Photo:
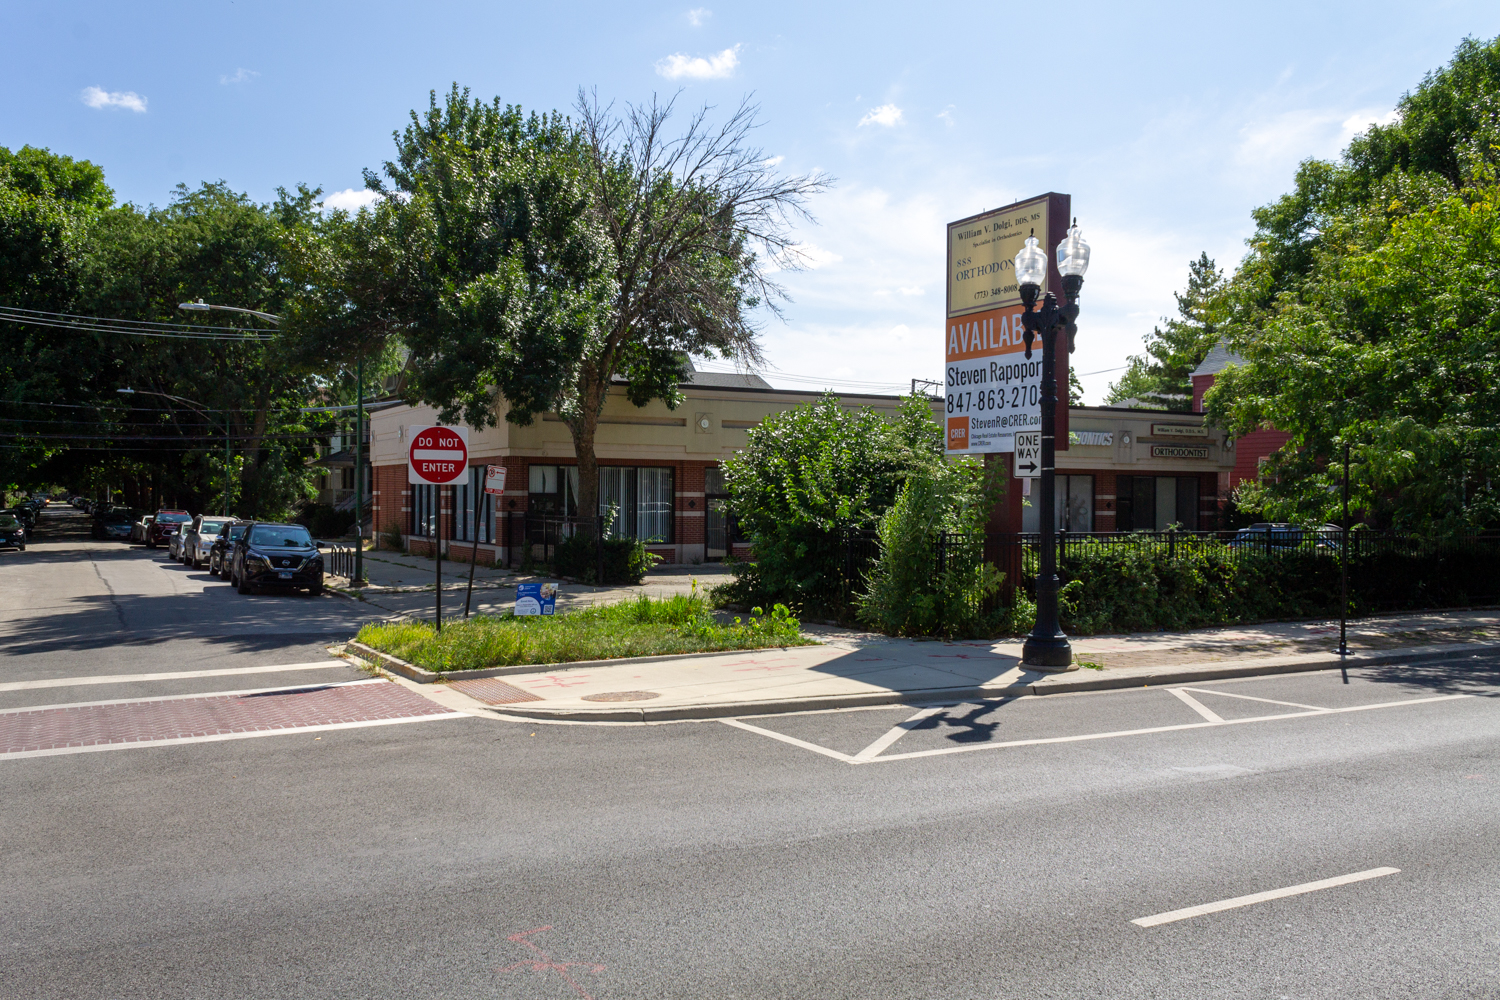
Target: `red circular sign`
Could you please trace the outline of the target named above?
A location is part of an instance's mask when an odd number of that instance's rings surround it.
[[[453,483],[465,478],[468,473],[468,457],[467,446],[462,436],[451,428],[439,427],[428,427],[413,435],[409,448],[409,466],[414,477],[422,482],[440,485]]]

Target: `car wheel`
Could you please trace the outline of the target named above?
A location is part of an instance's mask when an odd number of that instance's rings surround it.
[[[146,548],[153,550],[157,548],[156,542],[149,540],[148,539],[145,543]]]
[[[26,551],[26,546],[23,542],[17,545],[18,551],[22,552]]]
[[[324,588],[322,584],[319,584],[308,588],[308,596],[316,598],[323,594]]]

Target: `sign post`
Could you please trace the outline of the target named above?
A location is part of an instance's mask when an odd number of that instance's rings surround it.
[[[483,492],[476,512],[471,553],[471,567],[467,585],[464,617],[468,617],[470,613],[473,580],[477,558],[477,548],[479,541],[479,528],[481,524],[488,526],[490,497],[503,495],[506,477],[506,470],[504,466],[488,465],[486,469]]]
[[[435,590],[435,629],[440,633],[442,600],[441,589],[441,515],[442,487],[463,479],[468,473],[468,429],[442,426],[411,428],[408,456],[408,482],[412,485],[433,485],[437,487],[433,533],[432,538],[436,565]]]

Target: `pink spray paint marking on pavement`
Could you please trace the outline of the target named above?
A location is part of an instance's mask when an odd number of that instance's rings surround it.
[[[552,929],[551,924],[525,932],[510,935],[507,939],[523,945],[534,953],[535,957],[496,968],[496,972],[507,972],[522,968],[540,972],[556,971],[572,988],[577,994],[587,1000],[595,1000],[573,977],[568,970],[572,968],[577,968],[596,973],[602,972],[606,968],[603,964],[588,962],[559,962],[552,959],[550,955],[527,938]]]

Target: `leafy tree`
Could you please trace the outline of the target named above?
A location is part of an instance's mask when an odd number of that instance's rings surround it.
[[[1500,464],[1500,281],[1494,263],[1500,259],[1500,185],[1469,189],[1388,226],[1367,216],[1334,220],[1295,301],[1285,296],[1277,311],[1240,335],[1234,345],[1248,363],[1226,369],[1207,396],[1210,417],[1237,435],[1270,423],[1293,437],[1273,459],[1267,478],[1246,490],[1239,504],[1278,519],[1325,521],[1336,516],[1343,444],[1352,447],[1355,499],[1372,520],[1405,529],[1436,530],[1492,526],[1500,521],[1500,496],[1493,472]]]
[[[672,104],[630,108],[622,118],[580,97],[578,125],[556,115],[524,115],[520,107],[482,104],[455,86],[440,107],[434,92],[426,116],[416,115],[397,141],[398,158],[366,183],[403,207],[389,218],[391,238],[402,250],[401,277],[413,286],[405,300],[406,340],[412,351],[410,396],[439,405],[441,418],[483,426],[494,422],[497,396],[507,403],[506,419],[524,426],[546,411],[558,413],[570,428],[579,463],[581,512],[598,510],[595,433],[608,393],[618,384],[637,407],[658,398],[675,408],[690,354],[759,360],[751,312],[781,295],[768,274],[799,262],[787,223],[825,182],[818,177],[777,178],[765,156],[748,144],[754,109],[743,107],[715,130],[700,111],[676,139],[665,135]]]
[[[1189,411],[1192,403],[1191,375],[1222,335],[1216,300],[1224,285],[1223,273],[1204,252],[1190,264],[1186,291],[1175,293],[1179,316],[1166,319],[1145,338],[1145,354],[1132,356],[1128,362],[1128,370],[1109,388],[1108,403],[1115,404],[1131,398],[1148,405],[1176,411]]]

